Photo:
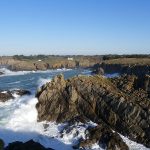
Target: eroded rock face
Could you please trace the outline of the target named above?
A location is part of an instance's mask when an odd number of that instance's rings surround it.
[[[25,142],[25,143],[17,141],[9,144],[4,150],[54,150],[50,148],[46,148],[42,146],[42,145],[38,143],[33,141],[34,140],[32,140]]]
[[[99,135],[98,136],[99,140],[104,135],[109,137],[107,148],[112,147],[113,143],[116,143],[116,150],[119,144],[120,137],[117,133],[113,133],[112,129],[117,132],[129,137],[132,140],[143,144],[148,147],[150,147],[150,126],[149,128],[150,120],[150,110],[149,112],[150,104],[150,99],[146,96],[146,92],[144,95],[140,94],[138,90],[134,90],[134,82],[136,81],[136,77],[127,77],[127,83],[120,83],[122,79],[118,79],[118,83],[102,77],[103,76],[80,76],[65,80],[62,74],[54,78],[51,82],[43,86],[37,93],[38,102],[36,106],[38,113],[38,121],[43,121],[43,120],[60,122],[64,122],[69,120],[77,116],[80,116],[91,120],[99,125],[104,124],[99,130],[103,129],[101,133],[98,131]],[[120,140],[122,147],[128,147]],[[109,132],[104,131],[105,127]],[[94,137],[90,136],[92,139]]]

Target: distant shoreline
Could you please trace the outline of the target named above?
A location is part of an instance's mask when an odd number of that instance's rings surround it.
[[[108,66],[121,65],[141,65],[145,66],[146,65],[150,65],[150,55],[140,55],[136,54],[138,55],[95,55],[91,56],[77,55],[63,55],[65,56],[57,55],[36,55],[26,56],[22,55],[6,56],[1,56],[0,59],[0,66],[7,66],[5,67],[13,71],[32,71],[41,70],[56,69],[67,68],[65,69],[82,68],[94,68],[92,67],[96,64],[104,64]]]

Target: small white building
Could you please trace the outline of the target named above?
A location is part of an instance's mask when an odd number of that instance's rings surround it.
[[[72,57],[68,57],[67,59],[73,61],[73,58]]]
[[[39,59],[38,61],[40,62],[43,61]]]

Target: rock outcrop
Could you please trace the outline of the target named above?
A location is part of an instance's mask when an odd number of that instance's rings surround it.
[[[15,89],[17,90],[13,90],[9,91],[10,90],[6,91],[0,91],[0,102],[5,102],[11,99],[14,99],[15,98],[14,95],[15,94],[19,96],[28,95],[32,94],[31,93],[30,91],[21,89]]]
[[[10,91],[4,91],[0,92],[0,102],[4,102],[10,99],[13,99],[14,98]]]
[[[118,73],[122,75],[124,75],[124,74],[133,76],[133,75],[137,77],[136,82],[137,89],[140,88],[141,88],[148,92],[150,96],[150,65],[143,65],[137,64],[139,65],[133,64],[115,64],[100,63],[102,64],[97,64],[93,66],[93,70],[92,68],[94,74],[103,75],[104,71],[107,74]]]
[[[98,124],[98,132],[93,129],[95,133],[100,133],[96,139],[100,142],[105,141],[103,137],[108,137],[108,143],[104,142],[107,146],[107,149],[113,145],[112,143],[119,143],[116,145],[123,145],[124,149],[128,149],[125,143],[121,142],[121,137],[117,133],[117,132],[125,136],[132,140],[142,144],[150,148],[150,126],[149,128],[150,120],[150,110],[149,112],[150,104],[150,100],[147,95],[145,91],[140,92],[141,89],[135,90],[135,85],[136,77],[129,76],[126,80],[129,81],[125,84],[124,80],[122,84],[122,79],[119,79],[113,82],[109,79],[104,78],[101,76],[80,76],[65,80],[62,74],[54,78],[51,82],[41,87],[41,89],[37,92],[36,97],[38,98],[38,102],[36,106],[38,113],[38,121],[42,121],[46,120],[48,121],[65,122],[70,120],[77,116],[90,119],[92,121]],[[91,140],[96,137],[90,135]],[[116,131],[114,134],[112,130]]]
[[[9,144],[4,150],[54,150],[50,148],[45,148],[45,147],[38,143],[33,141],[34,140],[32,140],[25,142],[25,143],[17,141]]]

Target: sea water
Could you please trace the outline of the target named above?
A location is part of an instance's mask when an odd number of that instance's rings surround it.
[[[69,69],[41,71],[23,71],[13,72],[5,68],[1,68],[0,70],[5,74],[0,76],[0,90],[2,90],[23,89],[30,90],[32,94],[29,96],[25,96],[19,97],[21,96],[15,95],[15,100],[10,100],[4,103],[0,103],[0,138],[4,140],[5,146],[12,142],[17,141],[21,141],[25,142],[32,139],[35,141],[40,143],[46,147],[50,147],[56,150],[72,150],[72,146],[80,137],[84,138],[84,131],[87,129],[82,125],[78,125],[75,130],[77,130],[81,133],[76,137],[73,136],[74,133],[67,133],[61,138],[60,133],[61,128],[63,128],[64,124],[57,124],[54,122],[37,122],[37,112],[35,106],[38,101],[35,97],[35,93],[38,88],[47,82],[50,82],[52,78],[58,74],[63,73],[65,78],[68,78],[77,75],[81,74],[88,75],[90,74],[90,70],[76,69],[72,69],[74,70]],[[141,145],[131,141],[126,138],[122,136],[123,139],[128,145],[131,150],[149,150]],[[94,144],[92,149],[103,150],[96,144]],[[44,125],[46,123],[50,125],[45,131]],[[91,122],[87,125],[96,125]]]

